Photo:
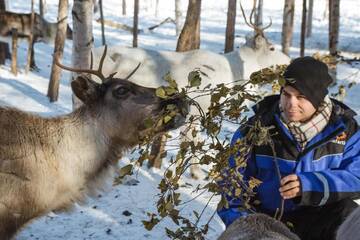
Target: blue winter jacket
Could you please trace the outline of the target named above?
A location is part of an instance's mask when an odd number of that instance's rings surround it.
[[[310,140],[302,151],[289,131],[280,120],[279,104],[279,95],[267,97],[256,106],[254,117],[249,120],[250,125],[256,119],[261,119],[262,125],[269,126],[275,126],[271,133],[275,148],[278,163],[282,177],[292,174],[297,174],[301,180],[302,196],[285,201],[284,214],[292,211],[302,206],[320,206],[338,201],[345,198],[358,198],[360,194],[360,132],[356,120],[352,117],[356,114],[345,105],[333,99],[333,111],[329,122],[323,131]],[[279,191],[279,183],[275,169],[272,149],[268,146],[254,147],[253,153],[249,155],[246,168],[237,168],[244,176],[244,180],[252,176],[262,181],[259,187],[255,189],[257,199],[261,203],[257,210],[264,213],[273,214],[280,205],[281,199]],[[234,199],[224,194],[229,203],[229,208],[224,207],[217,212],[227,227],[236,219],[249,213],[240,209],[241,203],[240,199]],[[240,127],[233,136],[231,144],[233,144],[246,133],[247,127]],[[231,157],[228,164],[232,168],[236,167],[235,160]]]

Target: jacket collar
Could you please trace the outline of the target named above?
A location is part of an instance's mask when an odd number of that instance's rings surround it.
[[[279,104],[280,99],[280,95],[271,95],[266,97],[260,101],[252,107],[256,118],[260,119],[264,125],[272,124],[274,119],[274,115],[280,113]],[[341,119],[346,121],[351,119],[358,114],[343,103],[335,99],[331,98],[333,104],[333,108],[331,116],[328,124],[333,124],[339,122]]]
[[[316,147],[326,142],[334,137],[342,131],[346,130],[346,122],[353,118],[356,114],[354,111],[344,104],[334,99],[331,99],[333,103],[333,110],[329,122],[322,132],[315,136],[307,145],[303,152],[304,154],[310,151]],[[255,105],[253,109],[255,113],[255,120],[259,119],[262,123],[265,126],[276,125],[282,136],[283,135],[288,139],[294,144],[296,142],[290,132],[279,119],[280,114],[279,103],[280,99],[280,95],[272,95],[266,97]],[[296,147],[300,152],[300,149],[297,145]]]

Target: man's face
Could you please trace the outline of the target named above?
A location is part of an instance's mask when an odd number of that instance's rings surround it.
[[[304,122],[310,119],[312,116],[316,111],[316,110],[310,101],[296,89],[290,86],[285,86],[281,94],[280,101],[283,110],[285,115],[289,121],[294,122]]]

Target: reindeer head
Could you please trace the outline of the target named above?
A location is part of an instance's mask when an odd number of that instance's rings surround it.
[[[247,35],[246,37],[246,41],[245,45],[255,50],[262,51],[274,51],[275,49],[273,45],[268,41],[264,34],[264,30],[270,27],[272,24],[271,17],[270,19],[270,23],[266,26],[262,28],[253,23],[253,15],[255,11],[256,7],[256,0],[254,0],[253,3],[253,7],[251,13],[250,12],[249,23],[248,21],[245,14],[245,13],[240,1],[240,6],[244,20],[247,25],[254,30],[254,34],[252,35]]]
[[[264,34],[264,30],[268,28],[272,25],[271,18],[269,24],[263,28],[259,27],[254,24],[252,20],[253,16],[256,6],[256,0],[253,0],[253,7],[250,16],[250,23],[248,22],[243,8],[240,2],[240,5],[243,16],[245,20],[246,24],[254,30],[254,35],[250,36],[251,37],[247,36],[245,46],[242,47],[242,51],[241,56],[245,65],[248,61],[248,65],[244,69],[244,74],[245,78],[249,77],[252,72],[274,65],[283,64],[289,64],[290,59],[287,55],[280,51],[275,49],[274,45],[268,41]]]
[[[133,83],[128,80],[135,72],[139,68],[140,64],[124,79],[112,78],[116,73],[112,74],[105,78],[101,72],[104,59],[106,55],[107,48],[106,46],[100,62],[98,70],[69,68],[57,62],[60,67],[74,72],[89,73],[98,76],[102,81],[102,83],[97,83],[84,74],[79,76],[70,84],[74,93],[84,104],[83,110],[90,112],[90,114],[104,130],[106,135],[111,139],[118,142],[127,143],[131,145],[136,144],[143,135],[150,132],[155,134],[167,131],[180,126],[184,123],[188,109],[187,102],[182,98],[178,96],[165,100],[156,96],[156,89],[143,87]],[[174,105],[176,113],[170,122],[159,125],[155,124],[162,120],[163,114],[169,104]],[[148,126],[147,121],[150,120],[154,123],[153,128]]]
[[[49,22],[44,18],[39,15],[39,14],[35,13],[34,30],[34,31],[35,42],[43,42],[47,43],[54,44],[55,39],[57,31],[58,24],[56,21],[55,23]],[[73,38],[73,32],[68,23],[67,25],[66,34],[66,38],[70,40],[74,39]],[[65,19],[61,20],[59,21],[64,21]]]

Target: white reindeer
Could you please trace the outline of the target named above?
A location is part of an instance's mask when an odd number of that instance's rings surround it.
[[[245,45],[238,50],[224,54],[219,54],[205,50],[194,50],[186,52],[157,51],[153,50],[120,46],[110,46],[108,49],[109,53],[105,60],[104,67],[104,73],[110,73],[117,72],[116,77],[120,77],[124,76],[128,69],[134,68],[140,62],[142,67],[131,77],[130,81],[150,87],[158,87],[169,84],[162,78],[169,72],[171,77],[177,81],[179,87],[185,87],[188,83],[187,74],[197,68],[208,75],[203,77],[200,88],[212,83],[212,86],[222,83],[231,83],[237,80],[243,80],[248,79],[251,73],[269,66],[279,64],[289,64],[290,58],[281,52],[276,50],[263,36],[258,35],[253,38],[248,38]],[[204,111],[210,105],[209,98],[202,98],[199,102]],[[101,52],[103,51],[103,47],[94,49],[95,65],[96,66]],[[255,46],[250,48],[251,43]]]

